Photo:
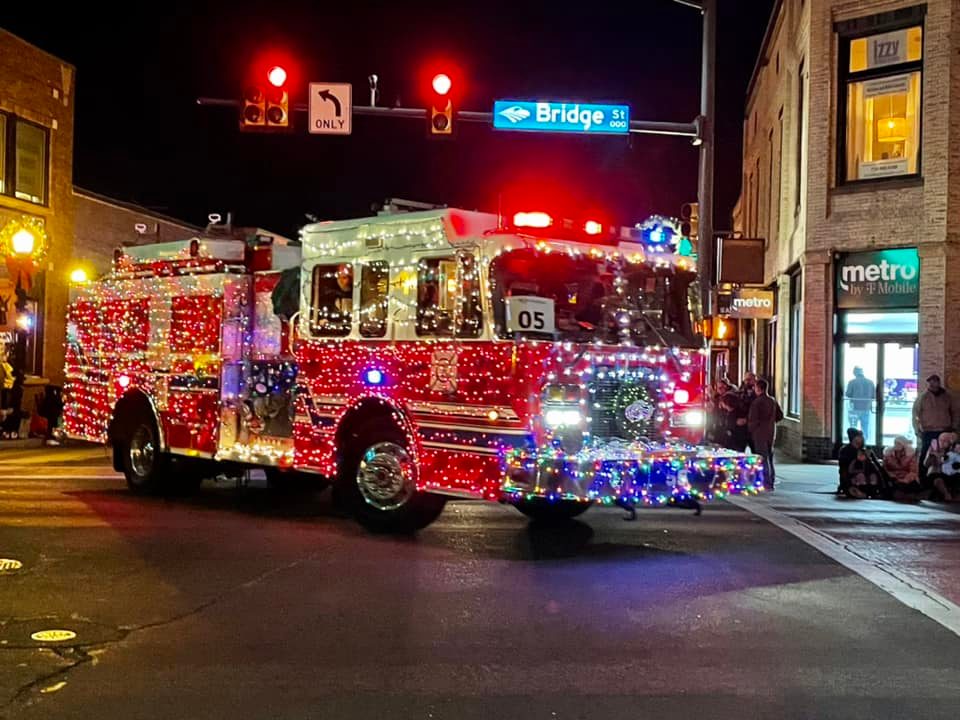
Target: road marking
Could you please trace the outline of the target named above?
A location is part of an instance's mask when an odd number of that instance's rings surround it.
[[[960,636],[960,607],[941,595],[937,591],[890,566],[870,561],[849,549],[840,541],[819,531],[799,520],[759,502],[728,496],[727,501],[760,517],[781,529],[793,535],[876,586],[905,605],[920,612],[954,633]]]
[[[83,473],[66,470],[61,474],[30,474],[14,475],[4,474],[3,478],[3,482],[11,481],[48,480],[111,480],[122,479],[123,475],[114,472],[108,473],[103,472],[95,473]]]
[[[35,632],[31,634],[31,639],[40,642],[61,642],[77,638],[74,631],[63,629],[49,629]]]
[[[22,568],[22,562],[18,560],[9,558],[0,558],[0,573],[16,571]]]

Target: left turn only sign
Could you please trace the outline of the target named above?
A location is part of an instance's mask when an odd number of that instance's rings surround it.
[[[309,83],[309,101],[308,108],[309,122],[308,129],[311,134],[319,134],[350,135],[352,130],[352,86],[347,83],[316,83]]]

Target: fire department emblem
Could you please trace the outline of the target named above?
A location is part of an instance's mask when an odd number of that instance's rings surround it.
[[[431,391],[447,393],[455,393],[457,388],[457,357],[455,348],[436,348],[431,357],[429,387]]]
[[[624,415],[629,421],[638,423],[650,421],[654,413],[654,408],[653,404],[645,399],[641,399],[634,402],[625,408]]]

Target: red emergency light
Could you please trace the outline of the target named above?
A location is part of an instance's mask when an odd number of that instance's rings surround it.
[[[268,71],[267,76],[269,83],[276,88],[282,88],[287,80],[287,72],[282,66],[277,65],[274,66]]]
[[[595,236],[602,234],[604,230],[603,224],[595,220],[587,220],[584,224],[583,228],[585,233],[588,235]]]
[[[513,217],[513,226],[519,228],[547,228],[553,225],[553,219],[548,213],[540,211],[525,211],[515,213]]]

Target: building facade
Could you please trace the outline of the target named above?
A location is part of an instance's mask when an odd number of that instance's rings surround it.
[[[960,298],[960,87],[960,0],[780,0],[775,6],[748,91],[744,128],[743,182],[733,224],[745,237],[764,238],[764,288],[773,291],[772,318],[741,321],[740,368],[769,376],[785,412],[777,444],[792,455],[806,459],[830,458],[850,426],[862,429],[871,445],[890,445],[897,435],[912,435],[910,408],[927,375],[938,372],[949,387],[960,391],[960,324],[950,314]]]
[[[114,248],[124,243],[183,239],[199,229],[134,205],[113,200],[73,186],[74,106],[75,71],[72,66],[0,28],[0,233],[26,225],[38,229],[47,249],[27,281],[8,257],[0,258],[0,353],[13,361],[19,333],[22,357],[17,359],[31,386],[62,381],[65,316],[71,271],[80,266],[92,275],[107,271]],[[27,298],[18,309],[16,293],[18,273]]]
[[[46,239],[47,251],[30,284],[25,316],[30,318],[26,334],[24,369],[28,375],[42,375],[46,368],[45,358],[61,356],[65,330],[63,322],[50,322],[51,316],[61,315],[68,296],[67,279],[59,277],[70,262],[73,225],[73,195],[72,178],[74,131],[74,98],[75,72],[73,67],[5,31],[0,30],[0,230],[21,223],[35,223]],[[6,353],[15,345],[16,321],[16,272],[7,262],[0,262],[0,341]]]

